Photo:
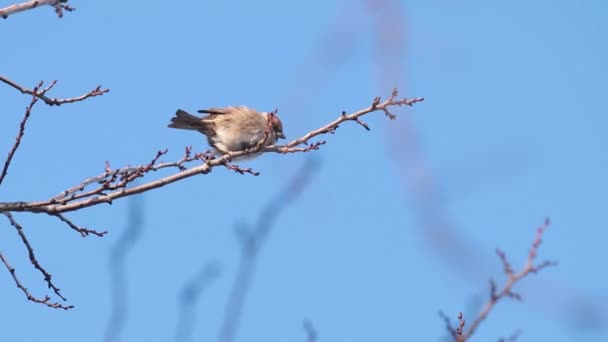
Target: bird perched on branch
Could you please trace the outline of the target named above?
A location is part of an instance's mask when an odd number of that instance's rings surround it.
[[[230,106],[225,108],[214,108],[198,110],[199,113],[209,114],[203,117],[194,116],[181,109],[177,110],[168,127],[173,128],[199,131],[206,135],[209,145],[213,147],[217,153],[222,154],[252,149],[262,142],[266,138],[265,146],[273,145],[280,138],[285,138],[281,121],[275,113],[259,112],[245,106],[234,107]]]

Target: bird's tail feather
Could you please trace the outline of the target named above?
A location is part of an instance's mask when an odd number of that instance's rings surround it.
[[[171,123],[167,126],[171,128],[193,130],[200,130],[204,124],[201,118],[190,114],[183,110],[177,109],[175,116],[171,119]]]

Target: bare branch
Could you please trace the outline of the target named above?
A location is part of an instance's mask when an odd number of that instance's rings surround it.
[[[60,289],[54,285],[51,279],[52,275],[43,268],[38,261],[34,253],[34,251],[25,234],[22,227],[14,218],[10,213],[2,213],[6,216],[10,223],[16,230],[22,241],[27,248],[30,261],[35,268],[40,271],[40,272],[44,277],[45,282],[47,283],[48,287],[52,289],[55,294],[63,300],[66,301],[66,298],[60,293]],[[64,308],[72,308],[72,306]]]
[[[63,9],[70,12],[76,9],[66,4],[68,0],[31,0],[26,2],[11,5],[0,9],[0,18],[7,19],[10,15],[39,7],[40,6],[48,5],[53,7],[59,19],[63,17]]]
[[[526,263],[521,271],[514,272],[504,252],[497,250],[497,253],[503,265],[504,272],[507,277],[507,281],[498,292],[496,283],[490,279],[490,298],[476,318],[465,332],[461,335],[453,335],[458,330],[453,328],[449,324],[449,320],[444,319],[449,326],[448,331],[455,337],[455,341],[464,341],[470,338],[479,326],[487,317],[496,304],[502,299],[506,297],[518,300],[522,299],[521,295],[513,291],[514,285],[530,274],[536,273],[544,268],[558,264],[552,261],[545,261],[535,266],[536,256],[541,243],[543,234],[546,230],[551,222],[547,218],[544,223],[537,229],[536,236],[530,249]],[[516,339],[519,334],[515,337],[511,336],[510,340]],[[461,328],[465,325],[461,322]]]
[[[388,108],[392,106],[412,105],[424,99],[408,99],[396,100],[396,90],[389,99],[383,102],[377,97],[371,106],[351,114],[344,113],[328,124],[303,136],[283,146],[265,146],[272,129],[270,123],[266,129],[264,138],[252,149],[230,153],[222,156],[216,156],[211,150],[200,153],[193,153],[191,147],[186,147],[183,156],[175,162],[163,162],[159,159],[167,154],[167,150],[159,150],[148,163],[133,167],[129,166],[114,170],[107,161],[103,173],[95,177],[91,177],[47,200],[35,202],[0,202],[0,212],[6,215],[17,230],[28,249],[33,265],[42,272],[49,286],[63,299],[58,289],[51,283],[49,274],[36,261],[31,247],[20,227],[12,218],[12,212],[45,213],[58,218],[72,229],[79,232],[83,237],[91,234],[102,236],[107,233],[81,227],[74,223],[62,214],[104,203],[110,204],[116,199],[130,196],[152,190],[198,174],[207,174],[215,167],[222,166],[241,174],[259,175],[259,172],[229,163],[232,161],[266,152],[288,153],[307,152],[318,149],[326,141],[318,141],[308,145],[309,140],[319,135],[335,132],[338,126],[345,121],[353,121],[369,129],[367,125],[360,120],[361,116],[377,111],[388,112]],[[42,84],[33,90],[26,89],[1,76],[0,80],[25,93],[32,95],[32,103],[40,99],[52,106],[76,101],[105,93],[105,91],[95,91],[77,98],[59,100],[46,97],[45,93],[52,88],[55,82],[45,89],[39,90]],[[243,254],[257,253],[257,244],[264,240],[269,224],[265,221],[258,226],[257,231],[246,239]],[[163,169],[177,169],[177,173],[136,186],[135,181],[151,173]],[[241,267],[243,271],[236,283],[247,283],[247,270],[252,260],[243,260]],[[229,309],[241,305],[236,298],[229,306],[227,316],[234,315],[238,316],[239,309]],[[222,334],[227,341],[231,339],[231,326],[225,322]],[[291,196],[300,192],[295,188],[279,196],[286,197],[285,202],[289,202]],[[267,221],[274,220],[276,213],[264,212],[262,216]],[[244,291],[242,285],[235,285],[233,297],[239,297],[238,291]],[[187,168],[187,163],[199,162],[202,164]],[[20,131],[17,141],[24,134]],[[291,187],[296,187],[295,182]],[[279,206],[273,202],[272,205]]]
[[[35,297],[29,292],[27,288],[22,285],[16,274],[16,270],[11,266],[6,258],[0,250],[0,259],[3,263],[11,275],[17,287],[24,293],[28,300],[37,303],[45,305],[52,308],[62,309],[67,310],[73,308],[73,306],[65,306],[60,303],[50,301],[50,297],[46,296],[42,299]]]
[[[51,106],[55,105],[57,106],[68,103],[80,102],[89,98],[103,95],[110,90],[106,88],[102,90],[101,85],[90,91],[80,96],[69,98],[59,99],[61,98],[51,98],[44,95],[48,89],[39,93],[36,88],[32,90],[28,89],[5,77],[0,74],[0,81],[5,83],[21,92],[23,94],[27,94],[35,96],[43,100],[46,104]],[[51,84],[53,85],[58,81],[54,80]]]
[[[49,214],[58,218],[65,223],[72,229],[80,233],[82,237],[86,237],[90,234],[97,235],[95,236],[102,237],[109,232],[105,231],[100,232],[95,230],[82,227],[78,226],[61,214]]]
[[[396,117],[394,114],[390,113],[389,108],[395,106],[411,106],[416,103],[424,100],[424,98],[415,98],[409,99],[405,98],[400,100],[397,99],[398,94],[397,89],[394,89],[392,94],[386,101],[382,102],[380,97],[375,98],[371,106],[368,107],[348,115],[344,111],[341,116],[328,124],[318,129],[312,131],[306,134],[302,137],[294,140],[283,146],[270,146],[265,148],[264,151],[283,153],[298,152],[303,152],[300,150],[294,151],[293,148],[303,144],[307,144],[309,140],[317,136],[330,133],[330,134],[334,133],[341,123],[348,121],[354,121],[358,123],[368,130],[369,130],[369,126],[358,119],[367,114],[377,111],[382,111],[392,119]]]
[[[23,136],[25,132],[25,127],[30,116],[32,108],[38,100],[38,96],[32,96],[32,99],[29,105],[26,109],[24,115],[20,124],[20,126],[15,142],[10,150],[6,159],[1,173],[0,174],[0,186],[6,176],[13,157],[15,153],[19,147]],[[43,82],[40,82],[34,89],[33,93],[38,93],[38,91],[42,86]],[[45,89],[40,92],[42,95],[53,87],[54,83],[53,83]]]
[[[255,171],[240,168],[229,164],[230,161],[246,157],[259,152],[256,149],[235,152],[216,158],[210,151],[193,155],[188,147],[185,154],[179,161],[170,163],[157,163],[159,157],[168,151],[159,151],[156,158],[150,163],[134,167],[128,167],[120,169],[111,169],[108,164],[104,173],[96,177],[89,178],[77,185],[48,200],[37,202],[0,202],[0,212],[14,211],[19,212],[44,212],[50,214],[64,213],[104,203],[111,203],[117,199],[149,191],[196,175],[210,173],[216,166],[225,166],[232,170],[243,174],[248,173],[256,175]],[[387,100],[381,103],[378,97],[371,106],[348,115],[341,115],[336,119],[328,124],[282,146],[268,146],[263,148],[264,152],[288,153],[305,152],[318,149],[326,141],[319,141],[305,147],[299,147],[307,144],[309,140],[317,136],[334,132],[341,123],[348,121],[356,121],[362,116],[377,111],[388,111],[389,107],[396,106],[411,105],[424,100],[420,98],[396,100],[393,95]],[[130,183],[150,172],[173,167],[179,168],[180,172],[143,184],[129,187]],[[185,164],[197,160],[203,164],[186,170]],[[95,183],[100,184],[97,188],[84,192],[85,188]]]

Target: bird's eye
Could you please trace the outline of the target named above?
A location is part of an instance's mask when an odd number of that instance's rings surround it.
[[[275,116],[273,116],[273,127],[276,132],[282,132],[282,124],[280,120]]]

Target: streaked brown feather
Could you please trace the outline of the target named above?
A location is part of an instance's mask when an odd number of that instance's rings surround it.
[[[230,106],[225,108],[211,108],[198,110],[198,112],[208,114],[203,117],[198,117],[190,114],[180,109],[176,111],[175,117],[172,118],[168,127],[191,130],[196,130],[206,135],[209,145],[213,147],[217,152],[222,154],[232,152],[239,151],[250,148],[255,147],[264,136],[267,125],[268,114],[264,112],[258,112],[254,109],[243,106]],[[283,138],[282,127],[281,123],[278,117],[273,117],[273,128],[266,144],[270,145],[277,141],[277,136]]]

